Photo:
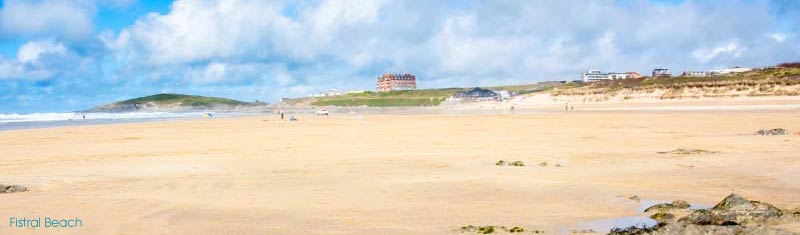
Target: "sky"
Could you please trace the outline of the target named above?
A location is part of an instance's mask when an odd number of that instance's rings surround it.
[[[3,0],[0,4],[0,113],[63,112],[87,109],[100,104],[164,92],[224,97],[247,101],[274,102],[283,97],[299,97],[331,89],[348,90],[374,90],[376,77],[383,73],[411,72],[417,76],[419,88],[465,87],[533,83],[538,81],[579,79],[581,72],[591,69],[616,72],[636,71],[645,75],[655,67],[666,67],[674,72],[734,67],[759,67],[800,60],[800,0],[727,0],[713,1],[643,0],[529,0],[390,1],[386,0],[284,1],[256,0],[97,0]]]

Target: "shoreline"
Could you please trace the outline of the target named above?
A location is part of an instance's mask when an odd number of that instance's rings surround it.
[[[314,109],[327,109],[335,116],[384,115],[500,115],[516,114],[521,115],[530,115],[554,113],[593,112],[710,112],[791,111],[800,110],[800,99],[796,100],[769,99],[767,100],[727,100],[723,102],[711,102],[707,100],[688,100],[626,103],[578,103],[576,109],[571,111],[563,111],[563,104],[554,102],[527,102],[523,100],[504,102],[483,102],[427,107],[283,107],[287,114],[294,115],[301,117],[314,116]],[[158,122],[176,120],[182,120],[205,119],[199,110],[188,112],[163,113],[167,115],[181,115],[179,116],[132,118],[120,118],[76,120],[34,121],[0,123],[0,132],[16,130],[67,127],[93,125],[109,125],[133,123]],[[244,117],[251,116],[273,116],[282,107],[273,107],[269,109],[247,112],[208,111],[215,114],[214,118]],[[508,108],[515,105],[516,109],[513,113]],[[118,114],[137,114],[135,112]]]

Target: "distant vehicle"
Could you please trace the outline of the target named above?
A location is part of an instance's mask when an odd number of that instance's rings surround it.
[[[321,110],[317,110],[316,113],[317,116],[329,116],[329,112],[325,109],[319,109]]]

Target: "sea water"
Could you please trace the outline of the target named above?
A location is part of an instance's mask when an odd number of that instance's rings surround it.
[[[13,113],[0,113],[0,131],[7,130],[55,127],[82,125],[105,124],[157,121],[162,120],[204,118],[226,116],[239,116],[245,114],[231,113],[213,113],[209,116],[207,112],[140,112],[118,113],[89,113],[67,112],[65,113],[27,113],[23,114]]]

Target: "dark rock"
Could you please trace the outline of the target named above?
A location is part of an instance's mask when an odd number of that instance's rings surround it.
[[[774,129],[763,129],[756,132],[756,135],[788,135],[788,131],[782,128],[776,128]]]
[[[482,227],[478,227],[477,231],[475,231],[479,234],[490,234],[495,232],[495,227],[493,226],[484,226]]]
[[[538,165],[544,167],[548,165],[548,163],[546,162],[542,162]]]
[[[0,193],[6,193],[25,192],[29,190],[25,187],[16,185],[0,185]]]
[[[713,220],[714,221],[712,212],[708,210],[702,209],[698,209],[700,210],[695,210],[693,211],[688,215],[678,220],[679,223],[689,224],[706,225],[712,224]]]
[[[679,148],[669,151],[656,152],[658,153],[656,154],[669,154],[684,155],[705,154],[711,154],[718,153],[718,151],[712,151],[700,149],[689,149]]]
[[[661,211],[650,217],[661,222],[655,227],[632,227],[612,230],[611,234],[625,235],[630,234],[656,234],[660,235],[681,234],[794,234],[787,231],[769,226],[772,224],[785,221],[781,210],[769,204],[750,200],[732,193],[711,209],[704,209],[694,210],[689,214],[675,221],[665,218],[672,214]],[[676,201],[670,204],[688,208],[689,204],[682,201]]]
[[[591,229],[586,229],[584,230],[571,230],[571,233],[576,234],[584,234],[591,233],[595,233],[597,232]]]
[[[676,217],[672,214],[665,212],[657,212],[649,217],[657,221],[662,222],[667,220],[671,220],[675,218]]]
[[[715,219],[714,223],[719,225],[728,224],[745,224],[753,222],[764,222],[771,219],[776,219],[782,216],[783,212],[779,209],[769,204],[756,201],[751,201],[737,194],[731,194],[715,206],[712,210]]]
[[[525,231],[524,228],[518,227],[514,227],[509,230],[510,233],[521,233]]]
[[[644,210],[644,212],[656,211],[664,211],[676,209],[685,209],[690,207],[690,204],[685,201],[681,200],[677,200],[670,203],[663,203],[654,205]]]
[[[624,228],[612,228],[610,231],[609,235],[632,235],[649,234],[655,231],[659,226],[663,226],[663,224],[660,224],[650,227],[643,225],[641,227],[637,226],[632,226]]]
[[[464,233],[465,232],[473,232],[477,231],[477,227],[472,225],[467,225],[469,226],[464,226],[456,230],[456,231]]]
[[[456,230],[458,232],[463,232],[461,233],[468,232],[473,232],[477,231],[477,227],[472,225],[467,225],[469,226],[464,226]]]
[[[633,195],[629,197],[630,200],[634,200],[639,201],[640,199],[637,195]]]
[[[678,221],[694,224],[703,225],[713,224],[714,225],[736,225],[754,223],[762,223],[772,219],[776,219],[782,216],[783,212],[779,209],[769,204],[749,200],[736,194],[731,194],[710,210],[696,210]]]
[[[500,160],[494,164],[497,166],[519,166],[517,167],[525,166],[524,163],[525,162],[519,161],[508,162],[503,160]]]
[[[483,226],[479,226],[467,225],[469,226],[464,226],[458,229],[454,230],[455,232],[468,233],[466,232],[481,234],[491,234],[502,230],[503,231],[510,232],[512,231],[503,226],[495,226],[491,225]],[[520,229],[522,229],[518,227],[515,227],[511,229],[513,230],[515,228]]]

